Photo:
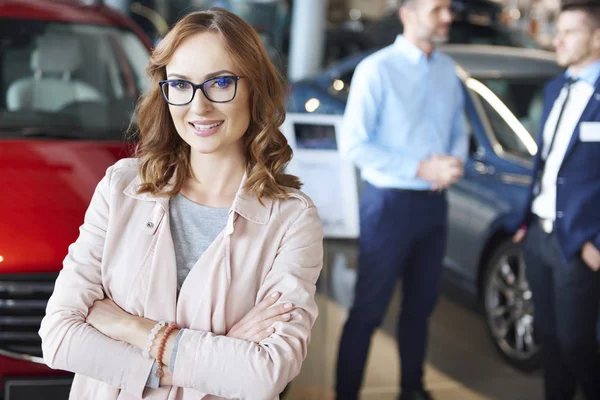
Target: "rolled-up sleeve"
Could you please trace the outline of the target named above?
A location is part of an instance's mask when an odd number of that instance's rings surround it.
[[[45,316],[42,321],[39,333],[42,340],[42,348],[44,360],[51,368],[69,371],[96,379],[123,390],[137,397],[141,397],[153,362],[143,357],[138,349],[126,343],[114,340],[102,334],[86,322],[88,311],[95,301],[105,298],[102,283],[101,264],[110,211],[110,183],[112,171],[112,166],[97,187],[85,216],[78,239],[70,246],[61,271],[56,281],[54,291],[48,302]]]
[[[185,330],[179,342],[176,362],[173,375],[173,386],[187,387],[224,398],[271,400],[277,397],[291,380],[299,374],[303,362],[306,357],[312,329],[318,314],[315,298],[316,283],[323,265],[323,235],[322,224],[315,207],[311,206],[303,209],[284,235],[274,263],[259,290],[256,301],[260,302],[269,294],[275,291],[282,293],[281,302],[291,302],[295,304],[290,321],[275,323],[275,333],[258,344],[205,332]]]

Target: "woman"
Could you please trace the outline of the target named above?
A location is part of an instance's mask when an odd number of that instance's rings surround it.
[[[139,144],[137,158],[121,160],[111,167],[95,191],[78,239],[70,248],[40,329],[44,358],[50,367],[76,372],[71,392],[71,399],[274,399],[299,372],[316,317],[315,284],[322,267],[322,225],[313,203],[300,191],[298,178],[282,173],[292,154],[279,128],[285,118],[282,84],[255,31],[238,16],[218,8],[184,17],[158,45],[147,67],[154,86],[138,106]]]

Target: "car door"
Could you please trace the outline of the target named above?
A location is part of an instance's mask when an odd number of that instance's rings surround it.
[[[465,290],[474,291],[475,287],[475,276],[469,272],[468,266],[475,262],[473,252],[469,251],[473,237],[473,229],[472,194],[475,190],[473,181],[469,177],[467,171],[471,169],[473,153],[472,148],[476,140],[476,133],[472,120],[473,116],[472,105],[467,103],[464,115],[468,138],[470,143],[468,156],[465,162],[465,170],[467,176],[453,186],[448,191],[449,212],[448,217],[449,221],[445,261],[446,273],[450,278],[454,278]]]
[[[532,150],[535,144],[528,132],[505,104],[488,88],[480,82],[470,78],[465,81],[467,88],[467,97],[465,113],[469,135],[469,154],[465,164],[465,177],[449,191],[450,206],[449,229],[446,264],[447,269],[460,277],[459,281],[471,289],[476,290],[483,253],[494,235],[509,235],[507,225],[513,222],[522,207],[530,181],[529,164],[525,157],[516,156],[515,148],[526,151]],[[515,129],[521,129],[520,136]],[[529,140],[522,135],[529,135]]]

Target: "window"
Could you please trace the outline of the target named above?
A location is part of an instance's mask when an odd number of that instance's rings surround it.
[[[337,144],[335,128],[333,125],[323,124],[312,124],[294,123],[295,142],[298,149],[317,150],[337,150]]]
[[[131,118],[138,96],[148,88],[145,71],[150,52],[133,32],[113,27],[79,24],[57,23],[44,21],[4,19],[0,21],[0,137],[17,137],[42,135],[97,139],[120,139]]]
[[[539,130],[543,107],[543,88],[548,77],[540,78],[504,78],[488,79],[480,81],[469,79],[466,84],[478,97],[497,140],[506,152],[525,158],[531,158],[537,150],[535,139]]]

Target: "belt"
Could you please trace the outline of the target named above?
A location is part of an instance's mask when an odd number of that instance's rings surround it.
[[[549,235],[553,232],[554,228],[554,220],[538,217],[540,216],[534,216],[536,220],[536,223],[541,227],[542,231]]]

